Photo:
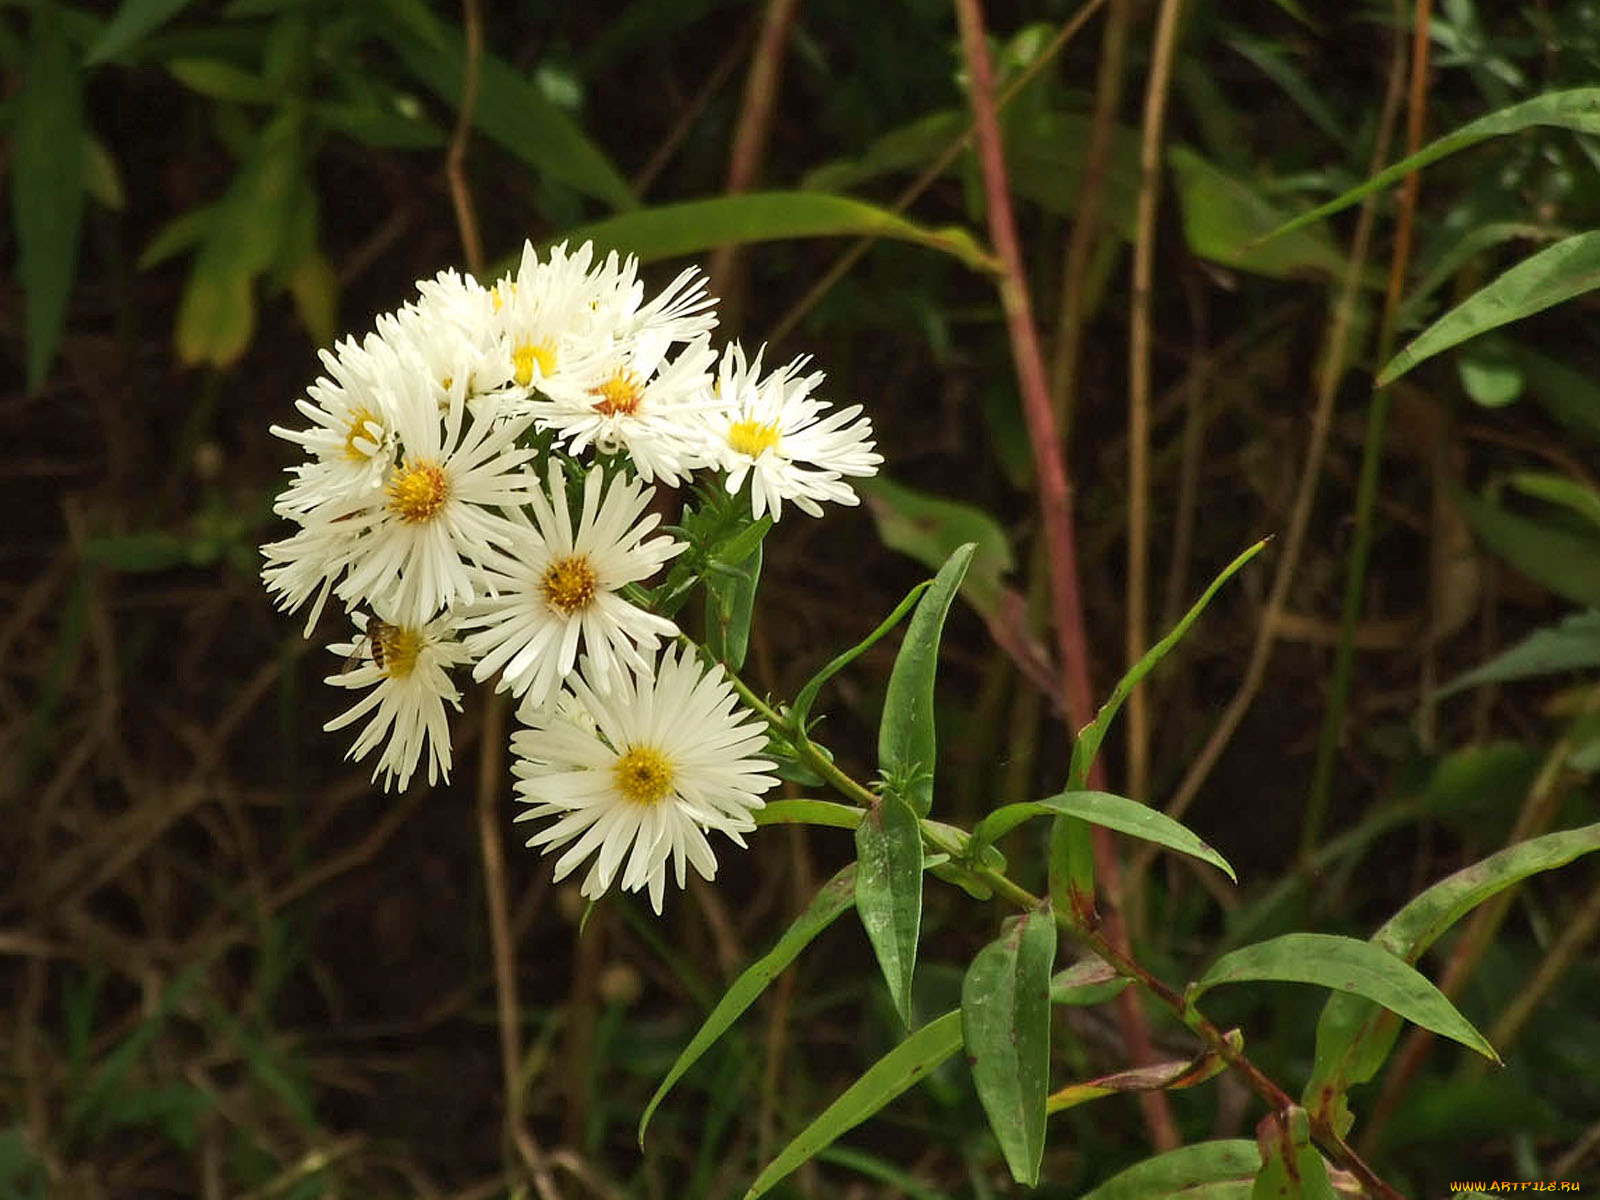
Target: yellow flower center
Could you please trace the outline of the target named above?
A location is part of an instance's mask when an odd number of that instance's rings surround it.
[[[388,623],[373,617],[369,621],[366,629],[372,662],[391,679],[403,679],[412,674],[425,641],[420,630]]]
[[[632,416],[637,412],[643,397],[643,388],[636,374],[630,370],[622,367],[596,388],[590,389],[591,394],[599,398],[593,406],[593,410],[605,416],[622,415]]]
[[[625,801],[642,806],[652,806],[660,802],[672,791],[675,775],[672,763],[662,752],[647,746],[634,746],[627,749],[611,766],[614,785]]]
[[[541,377],[548,377],[556,366],[556,348],[552,339],[547,338],[539,343],[521,342],[514,349],[512,354],[516,382],[522,386],[527,386],[533,381],[535,365]]]
[[[598,577],[585,555],[554,559],[546,570],[541,582],[541,589],[548,603],[561,614],[569,617],[589,607],[598,591]]]
[[[778,444],[780,433],[778,426],[753,420],[742,420],[732,423],[727,435],[728,444],[735,451],[753,458],[759,457],[762,453]]]
[[[408,524],[421,524],[434,519],[449,499],[450,481],[443,468],[430,460],[424,459],[408,463],[394,474],[388,485],[389,508],[400,520]]]
[[[365,406],[361,406],[352,413],[349,419],[344,446],[344,452],[347,459],[358,463],[367,461],[373,456],[358,443],[363,441],[375,444],[380,442],[383,430],[382,425],[375,413]]]

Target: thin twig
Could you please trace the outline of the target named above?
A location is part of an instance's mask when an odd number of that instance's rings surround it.
[[[1376,198],[1369,196],[1360,209],[1347,268],[1323,355],[1306,454],[1282,552],[1242,682],[1202,749],[1197,754],[1166,808],[1167,814],[1179,819],[1198,794],[1258,693],[1278,636],[1277,625],[1299,562],[1319,480],[1337,391],[1348,361],[1351,327],[1376,215]],[[1386,160],[1403,92],[1406,62],[1404,37],[1397,34],[1369,172],[1374,174]],[[1155,856],[1147,850],[1140,850],[1129,873],[1136,879]]]
[[[785,48],[799,5],[799,0],[768,0],[752,56],[731,151],[725,194],[736,195],[749,191],[758,179],[769,140],[782,73]],[[713,290],[719,294],[724,315],[738,313],[741,297],[739,247],[734,243],[719,247],[712,255],[707,271]]]
[[[1070,439],[1090,262],[1101,232],[1100,214],[1121,104],[1132,0],[1110,0],[1103,36],[1089,139],[1085,150],[1083,172],[1073,211],[1073,223],[1066,253],[1051,376],[1052,407],[1063,437],[1063,454]]]
[[[461,92],[456,121],[446,156],[446,173],[458,228],[468,269],[475,274],[481,273],[484,261],[483,250],[475,209],[465,171],[465,161],[478,95],[484,36],[481,0],[462,0],[465,41],[465,57]]]
[[[1320,735],[1312,782],[1301,830],[1299,860],[1304,863],[1316,847],[1327,809],[1350,689],[1354,655],[1354,631],[1360,619],[1373,534],[1373,518],[1392,391],[1388,388],[1375,388],[1371,397],[1356,499],[1355,528],[1348,560],[1341,615],[1342,638],[1336,651],[1326,711]],[[1413,172],[1407,176],[1402,189],[1384,311],[1378,338],[1378,362],[1387,360],[1396,338],[1397,316],[1408,271],[1421,174]],[[1407,128],[1407,154],[1413,154],[1422,146],[1425,124],[1430,45],[1431,0],[1415,0]],[[1401,0],[1395,0],[1395,28],[1402,28],[1404,15]]]
[[[1165,119],[1183,0],[1162,0],[1145,96],[1131,302],[1129,360],[1129,452],[1125,643],[1125,664],[1131,669],[1146,652],[1148,618],[1149,492],[1149,442],[1151,374],[1151,305],[1156,249],[1156,224],[1162,179],[1161,166]],[[1136,686],[1127,698],[1126,716],[1128,795],[1141,800],[1148,799],[1150,729],[1148,688]]]
[[[749,37],[748,26],[738,37],[732,40],[715,67],[705,79],[665,138],[659,144],[647,162],[630,181],[633,194],[642,199],[679,149],[710,102],[723,88],[744,54]]]
[[[1089,723],[1094,711],[1080,590],[1071,495],[1050,401],[1047,377],[1032,312],[1011,203],[993,91],[991,69],[979,0],[955,0],[968,76],[979,162],[984,183],[990,234],[1003,269],[998,282],[1034,458],[1050,577],[1052,613],[1067,710],[1075,730]],[[1121,914],[1122,894],[1120,864],[1108,829],[1093,828],[1095,868],[1105,902],[1102,920],[1105,936],[1127,953],[1128,945]],[[1118,1012],[1135,1066],[1156,1061],[1137,999],[1126,993],[1118,998]],[[1175,1122],[1164,1092],[1141,1092],[1140,1101],[1154,1142],[1159,1148],[1180,1144]]]

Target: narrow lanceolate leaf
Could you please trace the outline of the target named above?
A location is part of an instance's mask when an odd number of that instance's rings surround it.
[[[1257,1125],[1257,1143],[1263,1161],[1251,1192],[1252,1200],[1337,1200],[1323,1160],[1311,1141],[1309,1115],[1300,1106],[1291,1106],[1287,1111],[1270,1113]]]
[[[145,38],[191,4],[194,0],[124,0],[115,15],[89,49],[86,58],[86,63],[92,66],[116,58]]]
[[[854,646],[838,655],[812,677],[797,693],[791,708],[792,718],[796,726],[803,729],[812,706],[825,683],[879,640],[904,618],[931,584],[932,580],[917,584],[874,631]]]
[[[1131,799],[1107,793],[1090,791],[1070,791],[1040,800],[1007,805],[988,814],[974,829],[968,852],[974,853],[1030,818],[1043,815],[1071,816],[1179,851],[1216,866],[1237,883],[1235,871],[1223,856],[1191,831],[1159,810]]]
[[[716,659],[736,673],[742,667],[747,653],[753,608],[762,564],[762,548],[759,542],[742,562],[718,566],[706,576],[706,647]]]
[[[1551,93],[1511,106],[1467,124],[1380,172],[1362,184],[1279,228],[1269,236],[1276,237],[1317,221],[1357,202],[1369,195],[1401,181],[1406,176],[1451,154],[1489,139],[1541,125],[1560,127],[1588,133],[1600,133],[1600,89],[1591,87]]]
[[[1190,1060],[1175,1060],[1120,1072],[1064,1087],[1048,1096],[1047,1109],[1052,1114],[1098,1098],[1129,1092],[1183,1090],[1208,1081],[1224,1071],[1228,1064],[1220,1054],[1208,1048]],[[1226,1034],[1228,1043],[1236,1049],[1242,1048],[1243,1038],[1237,1029]]]
[[[861,921],[878,960],[895,1007],[909,1029],[910,1025],[910,994],[920,928],[923,865],[921,828],[917,817],[900,797],[889,793],[874,806],[856,829],[858,870],[855,881],[855,899]]]
[[[1181,1196],[1188,1200],[1243,1200],[1250,1195],[1251,1183],[1262,1163],[1256,1143],[1246,1138],[1201,1142],[1149,1158],[1120,1173],[1085,1196],[1082,1200],[1161,1200]]]
[[[1464,493],[1457,493],[1452,497],[1485,547],[1523,573],[1574,603],[1600,607],[1600,534],[1581,527],[1526,516]]]
[[[884,208],[847,197],[815,192],[753,192],[640,209],[564,232],[559,239],[578,243],[591,239],[598,249],[631,253],[646,261],[698,254],[716,246],[802,238],[868,236],[900,240],[952,255],[968,267],[984,273],[997,273],[999,264],[966,229],[958,227],[931,228],[908,220]]]
[[[1055,921],[1047,905],[1006,921],[1001,936],[977,953],[967,970],[962,989],[962,1031],[977,1092],[1016,1182],[1037,1187],[1044,1148],[1050,1053],[1050,977],[1056,945]]]
[[[1567,238],[1534,254],[1467,298],[1404,347],[1381,371],[1376,382],[1381,387],[1394,381],[1420,363],[1479,334],[1546,309],[1600,286],[1600,232],[1589,232]]]
[[[1599,823],[1537,837],[1507,848],[1434,884],[1408,903],[1373,936],[1372,943],[1412,964],[1448,929],[1479,904],[1530,875],[1562,867],[1577,857],[1600,850]],[[1312,1111],[1333,1120],[1346,1132],[1351,1119],[1343,1098],[1350,1087],[1372,1079],[1392,1048],[1400,1024],[1395,1016],[1354,994],[1331,996],[1318,1022],[1314,1068],[1303,1099]]]
[[[913,615],[891,673],[885,697],[879,733],[879,768],[889,786],[907,801],[917,817],[926,817],[931,809],[936,753],[934,714],[934,684],[940,641],[946,616],[976,549],[974,543],[959,546],[940,570]]]
[[[1590,610],[1566,616],[1556,625],[1538,630],[1519,643],[1485,663],[1461,675],[1439,691],[1438,696],[1485,684],[1532,678],[1578,670],[1589,670],[1600,666],[1600,610]]]
[[[1219,573],[1192,607],[1169,633],[1147,651],[1121,679],[1092,722],[1081,731],[1074,747],[1069,774],[1069,789],[1078,790],[1085,786],[1098,750],[1127,696],[1173,648],[1204,611],[1220,588],[1264,547],[1269,539],[1263,539],[1240,554]]]
[[[59,346],[75,273],[83,200],[84,130],[80,71],[76,56],[52,10],[42,8],[35,16],[16,105],[12,161],[13,222],[17,240],[17,275],[24,293],[27,342],[27,380],[30,391],[42,383]]]
[[[953,1010],[918,1030],[882,1058],[779,1153],[751,1185],[743,1200],[754,1200],[853,1127],[877,1112],[956,1052],[962,1046],[961,1013]]]
[[[1402,958],[1380,945],[1337,935],[1297,933],[1246,946],[1221,957],[1190,990],[1194,997],[1220,984],[1263,980],[1309,983],[1370,999],[1416,1024],[1459,1042],[1498,1064],[1499,1058],[1487,1041],[1441,992]]]
[[[856,867],[851,863],[829,881],[768,953],[748,967],[728,989],[689,1044],[680,1054],[646,1107],[640,1121],[638,1135],[641,1146],[652,1115],[671,1088],[704,1053],[794,960],[800,952],[853,903]]]
[[[1050,998],[1052,1004],[1079,1006],[1095,1005],[1112,999],[1126,987],[1130,980],[1118,974],[1112,966],[1096,956],[1088,955],[1071,966],[1055,974],[1050,981]]]
[[[866,809],[834,802],[809,799],[768,801],[752,815],[758,826],[782,824],[810,825],[855,830],[866,816]]]

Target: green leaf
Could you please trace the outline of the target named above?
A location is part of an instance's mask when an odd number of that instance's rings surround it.
[[[917,817],[926,817],[931,809],[937,753],[935,724],[934,685],[940,640],[948,610],[972,560],[976,546],[968,542],[954,551],[935,577],[927,593],[920,599],[894,663],[885,696],[878,745],[880,771],[893,790],[906,800]]]
[[[762,548],[759,540],[746,557],[736,564],[725,564],[706,576],[705,648],[732,672],[739,672],[747,653],[753,608],[762,564]]]
[[[1187,1200],[1244,1200],[1250,1195],[1251,1183],[1261,1165],[1260,1153],[1255,1143],[1247,1139],[1230,1139],[1197,1143],[1151,1157],[1122,1172],[1084,1196],[1081,1200],[1164,1200],[1181,1195]]]
[[[1227,173],[1190,148],[1174,145],[1167,152],[1180,199],[1185,236],[1191,250],[1199,256],[1231,267],[1276,279],[1302,275],[1340,276],[1347,269],[1346,257],[1325,228],[1305,229],[1266,242],[1259,240],[1283,223],[1283,214],[1247,182]]]
[[[1210,1048],[1204,1048],[1192,1059],[1154,1063],[1086,1081],[1070,1084],[1051,1094],[1047,1100],[1047,1111],[1052,1114],[1110,1095],[1133,1092],[1184,1090],[1207,1082],[1228,1069],[1228,1063],[1222,1054]],[[1243,1038],[1237,1029],[1226,1034],[1226,1041],[1235,1050],[1242,1050]]]
[[[956,1052],[962,1046],[961,1013],[953,1010],[918,1030],[871,1066],[861,1077],[781,1151],[750,1186],[743,1200],[754,1200],[853,1127],[877,1112]]]
[[[1257,1143],[1263,1160],[1251,1191],[1252,1200],[1336,1200],[1336,1194],[1329,1179],[1326,1166],[1311,1139],[1309,1118],[1306,1109],[1291,1105],[1286,1112],[1274,1112],[1261,1120],[1257,1128]]]
[[[337,312],[339,289],[337,274],[327,256],[319,250],[314,249],[303,256],[288,278],[288,286],[301,322],[314,343],[321,346],[332,345],[338,335]]]
[[[119,57],[190,5],[194,0],[125,0],[117,12],[88,50],[85,61],[87,66],[94,66]]]
[[[100,1118],[111,1102],[126,1089],[129,1074],[162,1031],[170,1017],[205,974],[203,964],[193,964],[170,981],[163,991],[155,1010],[142,1020],[104,1061],[87,1084],[76,1090],[67,1109],[64,1123],[69,1130],[78,1130]]]
[[[1215,866],[1237,884],[1237,877],[1232,867],[1222,855],[1191,831],[1159,810],[1129,798],[1097,791],[1068,791],[1040,800],[1006,805],[989,813],[974,830],[968,849],[973,854],[1032,817],[1047,815],[1074,817],[1179,851]]]
[[[971,566],[962,584],[962,594],[986,619],[997,612],[1005,589],[1003,579],[1013,568],[1014,562],[1007,535],[999,523],[980,508],[914,489],[881,476],[857,483],[884,544],[932,569],[938,569],[958,548],[970,542],[974,546]]]
[[[1521,642],[1476,668],[1465,673],[1440,690],[1438,696],[1445,696],[1470,687],[1600,667],[1600,611],[1592,610],[1568,615],[1557,625],[1536,631]]]
[[[1048,904],[1006,921],[999,937],[977,953],[965,974],[962,991],[962,1033],[978,1094],[1015,1181],[1029,1187],[1037,1186],[1044,1151],[1050,1051],[1050,975],[1056,947],[1056,926]]]
[[[214,99],[243,104],[271,104],[281,99],[282,93],[271,82],[226,61],[214,59],[174,59],[166,63],[167,69],[178,81],[197,93]]]
[[[642,1148],[647,1127],[653,1113],[674,1085],[794,960],[798,954],[854,902],[856,866],[852,864],[845,867],[820,889],[807,908],[793,923],[768,953],[745,969],[726,991],[688,1045],[679,1055],[647,1105],[639,1122],[638,1138]]]
[[[941,111],[928,114],[877,138],[859,158],[835,160],[811,171],[802,179],[801,186],[806,191],[843,192],[883,175],[915,171],[945,152],[951,143],[964,136],[971,126],[971,119],[966,113],[955,111]]]
[[[1262,980],[1309,983],[1373,1000],[1418,1025],[1456,1041],[1495,1062],[1500,1062],[1492,1047],[1435,986],[1398,955],[1380,945],[1336,935],[1297,932],[1243,947],[1221,957],[1189,991],[1192,999],[1220,984]]]
[[[80,72],[77,59],[53,10],[44,9],[35,14],[20,93],[16,98],[11,158],[13,219],[17,242],[17,276],[24,293],[28,388],[33,391],[42,384],[59,347],[75,275],[83,203],[84,127]]]
[[[1377,386],[1388,385],[1425,360],[1474,336],[1546,309],[1600,286],[1600,231],[1572,236],[1540,251],[1503,274],[1452,309],[1395,355],[1377,376]]]
[[[544,174],[621,211],[638,205],[625,178],[565,111],[548,99],[542,90],[497,56],[485,55],[480,64],[479,90],[473,122],[483,133]],[[385,0],[393,20],[374,23],[409,70],[447,102],[457,106],[461,94],[465,55],[462,35],[436,18],[421,0]]]
[[[1133,689],[1171,650],[1199,617],[1221,586],[1266,546],[1269,539],[1264,539],[1247,549],[1226,566],[1172,630],[1144,654],[1141,658],[1121,679],[1090,725],[1081,730],[1073,750],[1069,775],[1069,790],[1079,790],[1085,785],[1099,749],[1121,706]]]
[[[1600,494],[1591,487],[1568,476],[1547,472],[1516,472],[1508,480],[1511,486],[1524,493],[1566,508],[1586,520],[1600,532]]]
[[[1489,139],[1540,125],[1556,126],[1586,133],[1600,133],[1600,88],[1581,88],[1547,94],[1509,107],[1469,123],[1389,167],[1331,201],[1287,223],[1269,236],[1279,237],[1348,207],[1375,192],[1399,182],[1408,175],[1455,152]]]
[[[1452,279],[1474,257],[1488,248],[1513,240],[1528,240],[1540,242],[1553,242],[1571,235],[1572,230],[1523,222],[1492,222],[1473,229],[1451,240],[1427,273],[1397,310],[1395,321],[1396,328],[1407,329],[1421,323],[1423,306],[1432,295]]]
[[[1456,493],[1454,498],[1485,547],[1507,561],[1514,568],[1576,604],[1600,607],[1600,536],[1521,515],[1465,493]]]
[[[1509,340],[1499,335],[1490,334],[1462,348],[1456,358],[1457,371],[1465,392],[1474,403],[1486,408],[1499,408],[1515,403],[1523,393],[1525,380]]]
[[[856,907],[890,992],[892,1003],[909,1029],[911,1021],[910,998],[920,926],[922,895],[923,849],[920,823],[908,804],[892,792],[882,797],[857,827],[855,836],[858,864],[855,886]]]
[[[927,228],[867,202],[825,193],[772,191],[723,196],[640,209],[564,232],[558,240],[580,243],[592,239],[598,251],[616,250],[637,255],[642,262],[698,254],[717,246],[799,238],[865,236],[901,240],[950,254],[976,271],[996,274],[999,264],[963,227]]]
[[[1479,904],[1533,874],[1555,869],[1600,848],[1600,823],[1549,834],[1511,846],[1436,883],[1408,903],[1375,933],[1370,944],[1409,963],[1415,963],[1443,933]],[[1315,1065],[1303,1099],[1310,1110],[1339,1121],[1347,1132],[1350,1118],[1342,1100],[1350,1087],[1371,1080],[1387,1056],[1399,1029],[1396,1018],[1352,994],[1330,996],[1317,1025]]]
[[[1517,352],[1518,363],[1524,375],[1529,395],[1569,431],[1596,443],[1600,443],[1600,387],[1590,375],[1524,346],[1519,346]]]
[[[821,669],[801,688],[789,710],[795,727],[803,730],[813,704],[823,685],[836,674],[895,627],[913,607],[931,584],[931,579],[915,586],[875,630],[859,643],[837,656]]]
[[[853,806],[827,801],[803,799],[770,801],[752,814],[757,826],[781,824],[799,824],[855,830],[866,816],[866,810]]]

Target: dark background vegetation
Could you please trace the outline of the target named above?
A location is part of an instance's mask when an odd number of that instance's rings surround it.
[[[106,50],[115,6],[37,3],[0,8],[11,279],[0,295],[0,801],[0,1196],[495,1196],[532,1187],[506,1141],[494,987],[473,811],[482,695],[457,723],[451,784],[386,797],[319,727],[344,706],[320,678],[338,665],[270,605],[255,572],[289,447],[268,435],[317,372],[316,347],[408,299],[413,281],[465,260],[445,172],[459,12],[373,0],[181,2]],[[1592,490],[1600,416],[1592,306],[1581,301],[1429,365],[1397,388],[1382,441],[1373,556],[1327,815],[1308,860],[1298,849],[1334,656],[1396,204],[1384,196],[1311,519],[1261,691],[1186,818],[1241,869],[1240,889],[1158,859],[1129,908],[1141,954],[1170,981],[1192,978],[1232,940],[1303,928],[1365,936],[1419,888],[1504,845],[1543,763],[1559,776],[1548,828],[1596,820],[1581,675],[1432,697],[1437,686],[1562,614],[1600,601],[1600,537],[1574,513],[1515,494],[1511,473],[1538,469]],[[1206,191],[1164,171],[1154,299],[1153,606],[1163,627],[1235,552],[1289,523],[1353,209],[1270,269],[1237,260],[1203,222],[1258,234],[1366,175],[1397,31],[1388,5],[1188,4],[1166,134],[1229,183]],[[769,828],[655,920],[634,898],[610,897],[578,938],[576,889],[516,845],[506,804],[530,1132],[560,1196],[736,1197],[775,1150],[898,1036],[863,938],[841,921],[677,1089],[638,1149],[637,1115],[719,991],[852,852],[846,834]],[[629,4],[491,6],[485,46],[515,85],[487,87],[478,103],[514,135],[474,134],[466,175],[491,261],[612,211],[550,162],[548,106],[587,137],[647,206],[724,190],[764,6],[642,0]],[[987,512],[1010,541],[1018,594],[1042,596],[1031,468],[998,301],[990,279],[925,246],[882,241],[802,315],[771,355],[813,354],[834,400],[868,407],[891,480]],[[1525,884],[1457,1000],[1486,1031],[1531,987],[1539,1004],[1488,1073],[1453,1045],[1431,1051],[1369,1149],[1381,1172],[1414,1195],[1462,1178],[1596,1179],[1600,1046],[1592,866]],[[886,205],[946,140],[908,136],[898,158],[877,139],[966,104],[953,15],[936,0],[809,0],[779,43],[780,82],[756,180],[778,190],[819,182]],[[1123,665],[1131,176],[1156,6],[1135,0],[1093,299],[1067,432],[1093,675],[1103,692]],[[1444,264],[1411,329],[1556,233],[1595,225],[1600,141],[1535,129],[1448,160],[1423,177],[1407,294]],[[871,627],[927,569],[890,546],[896,504],[878,493],[858,510],[786,517],[770,538],[748,679],[782,697]],[[941,818],[955,822],[1061,787],[1065,728],[969,609],[956,608],[941,675]],[[1436,134],[1509,102],[1598,79],[1600,5],[1450,1],[1434,13],[1425,125]],[[786,1196],[1001,1196],[1014,1190],[960,1067],[949,1067],[780,1188]],[[1040,327],[1053,332],[1102,48],[1099,16],[1006,110],[1013,183]],[[1169,799],[1242,680],[1282,539],[1218,600],[1154,683],[1150,801]],[[847,246],[824,239],[765,241],[720,264],[725,334],[759,343]],[[1118,1097],[1053,1118],[1042,1195],[1075,1196],[1149,1151],[1138,1108]],[[1291,1091],[1307,1076],[1320,993],[1285,985],[1212,996],[1207,1005]],[[1000,914],[933,884],[919,987],[923,1015],[943,1011]],[[825,740],[866,779],[892,640],[865,656],[826,692]],[[1110,1015],[1089,1009],[1058,1022],[1058,1083],[1127,1064]],[[1029,63],[1074,6],[997,4],[986,14],[1005,79]],[[1174,1098],[1185,1137],[1250,1136],[1258,1107],[1227,1078]],[[90,142],[54,186],[22,131],[29,102],[67,113],[76,95]],[[982,188],[964,155],[908,211],[915,221],[984,233]],[[71,215],[85,196],[67,273],[30,259]],[[1042,849],[1034,826],[1007,845],[1020,876],[1040,879]],[[899,514],[951,545],[950,513],[919,500]],[[1576,953],[1537,983],[1562,933],[1586,922]],[[1157,1042],[1181,1057],[1187,1035],[1152,1014]],[[1530,527],[1572,538],[1529,560]],[[261,148],[287,120],[296,145],[274,161]],[[1422,966],[1437,977],[1459,944],[1448,937]],[[1471,232],[1518,224],[1452,261]]]

